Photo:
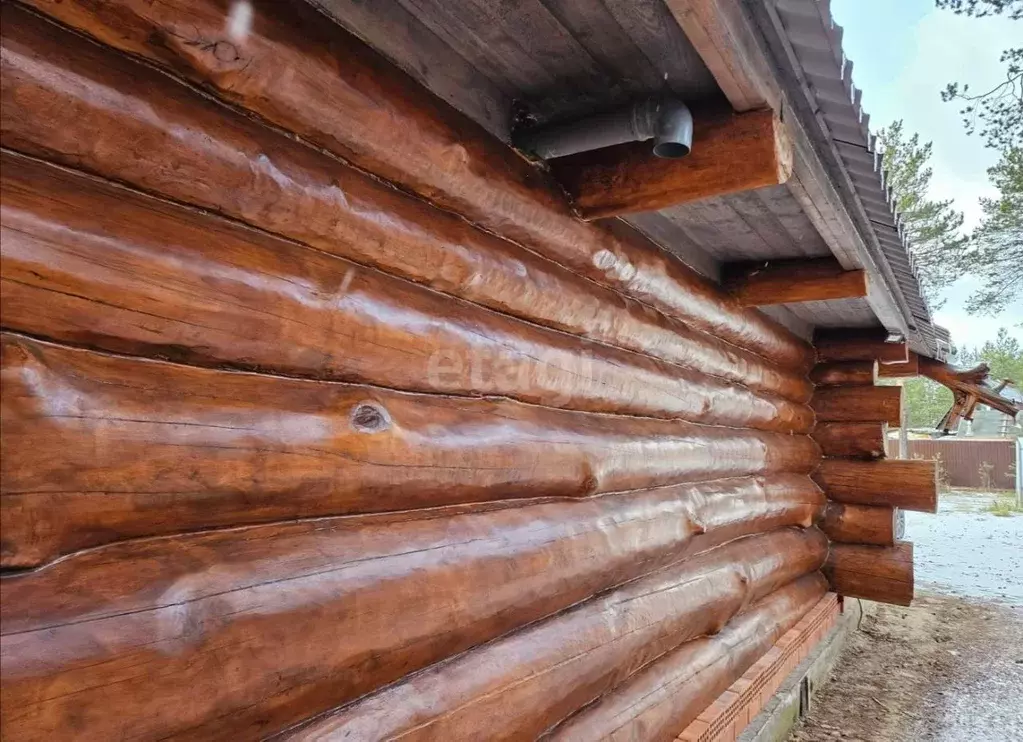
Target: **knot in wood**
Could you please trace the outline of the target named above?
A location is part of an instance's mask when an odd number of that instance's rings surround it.
[[[390,427],[389,415],[383,407],[372,403],[362,403],[355,406],[351,414],[351,423],[353,428],[359,432],[372,433],[383,431]]]

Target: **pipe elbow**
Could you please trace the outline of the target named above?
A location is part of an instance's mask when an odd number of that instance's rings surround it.
[[[544,126],[514,134],[513,141],[517,147],[545,159],[550,159],[608,147],[629,142],[653,140],[653,153],[660,158],[675,159],[685,157],[691,151],[693,126],[692,116],[687,106],[679,99],[651,97],[636,102],[631,105],[578,120]]]
[[[693,121],[691,112],[685,104],[676,99],[665,99],[658,102],[658,112],[654,136],[653,154],[658,157],[668,159],[680,159],[691,153],[693,132]]]

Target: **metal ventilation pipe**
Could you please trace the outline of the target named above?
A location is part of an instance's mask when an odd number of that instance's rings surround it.
[[[570,122],[557,123],[517,133],[512,139],[518,148],[536,155],[546,160],[634,141],[653,140],[653,153],[658,157],[670,159],[682,158],[689,154],[692,146],[693,123],[691,113],[685,104],[675,99],[647,98],[629,106]]]

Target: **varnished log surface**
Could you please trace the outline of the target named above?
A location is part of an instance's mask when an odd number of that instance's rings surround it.
[[[881,327],[876,329],[824,329],[816,331],[814,339],[818,362],[862,361],[877,361],[881,364],[906,364],[909,359],[908,343],[904,340],[895,342],[886,342],[889,333]]]
[[[819,386],[873,386],[877,380],[879,364],[875,361],[850,361],[846,362],[824,363],[816,366],[810,371],[810,380]]]
[[[845,596],[904,606],[910,605],[914,596],[913,545],[909,542],[898,542],[895,546],[887,547],[836,543],[832,545],[823,571],[834,591]]]
[[[641,740],[645,742],[670,742],[725,690],[762,656],[827,593],[827,582],[819,572],[806,576],[760,600],[747,611],[734,618],[720,633],[684,644],[635,674],[609,694],[579,712],[554,730],[548,739],[555,740]]]
[[[932,461],[910,460],[887,460],[865,461],[827,458],[823,460],[813,476],[829,498],[840,502],[864,505],[883,505],[899,507],[904,509],[932,513],[937,512],[938,490],[936,464]]]
[[[896,539],[896,525],[897,515],[896,508],[889,506],[875,506],[851,504],[831,501],[827,505],[818,526],[833,542],[839,542],[859,544],[870,544],[880,546],[894,546]]]
[[[514,316],[670,361],[699,371],[805,403],[812,389],[804,377],[772,365],[759,356],[670,319],[512,243],[475,228],[461,218],[408,196],[326,155],[213,102],[152,69],[56,27],[13,5],[3,6],[2,141],[7,146],[237,218],[255,226]]]
[[[269,733],[374,690],[409,673],[563,609],[621,583],[733,539],[787,525],[810,525],[823,500],[808,478],[786,475],[761,479],[747,478],[595,498],[461,514],[455,511],[323,519],[130,542],[87,551],[2,583],[4,739],[57,739],[76,729],[92,739],[158,739],[170,734],[206,739],[241,739]],[[671,590],[678,599],[690,594],[680,580],[697,570],[707,589],[730,591],[734,583],[722,556],[672,570]],[[778,549],[793,539],[780,537],[741,554],[772,574],[788,559]],[[698,565],[716,565],[706,575]],[[124,682],[137,674],[144,682]],[[724,582],[706,583],[712,574]]]
[[[566,200],[542,172],[425,90],[370,49],[301,3],[258,0],[251,2],[251,22],[245,34],[232,36],[234,25],[226,16],[231,5],[213,0],[178,0],[153,4],[147,0],[119,0],[101,5],[32,0],[29,4],[114,47],[150,59],[371,172],[397,184],[603,284],[641,300],[702,330],[787,366],[805,369],[813,360],[809,346],[780,325],[753,310],[744,309],[709,282],[647,241],[622,239],[603,228],[580,221],[571,212]]]
[[[424,672],[314,722],[287,738],[301,740],[329,738],[435,740],[479,739],[479,730],[487,730],[487,739],[532,739],[586,704],[610,691],[627,677],[663,653],[700,636],[721,630],[737,611],[823,564],[827,550],[827,539],[816,530],[789,530],[741,539],[637,581]]]
[[[567,412],[497,400],[477,400],[406,394],[381,389],[196,368],[70,349],[13,336],[3,337],[2,517],[4,565],[29,565],[60,553],[122,538],[317,515],[395,510],[511,498],[570,497],[755,473],[811,471],[820,457],[810,438],[646,419]]]
[[[766,306],[780,304],[866,297],[867,293],[867,276],[864,270],[845,270],[835,258],[816,258],[810,259],[770,261],[726,267],[725,287],[745,306]]]
[[[657,210],[684,203],[784,183],[792,173],[792,150],[778,117],[770,109],[738,115],[698,109],[694,111],[692,152],[683,159],[664,159],[653,155],[651,142],[637,142],[585,152],[551,161],[552,172],[569,193],[577,210],[585,219],[598,219]]]
[[[879,422],[898,427],[901,420],[901,409],[903,392],[900,386],[848,386],[844,387],[819,387],[815,391],[810,404],[814,411],[818,422]]]
[[[499,395],[556,407],[692,420],[704,423],[807,432],[813,415],[807,407],[641,355],[584,340],[502,315],[332,256],[13,155],[4,155],[2,166],[2,289],[0,305],[7,328],[77,344],[136,355],[164,356],[185,362],[365,383],[408,390],[473,395]]]
[[[813,438],[821,448],[823,456],[875,459],[884,457],[886,452],[885,444],[886,424],[882,422],[818,422],[812,433]]]
[[[911,351],[908,354],[908,360],[903,363],[893,363],[880,365],[879,370],[879,376],[883,378],[911,378],[920,375],[920,360],[918,355]]]

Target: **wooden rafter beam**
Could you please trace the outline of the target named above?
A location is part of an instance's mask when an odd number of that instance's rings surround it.
[[[753,264],[745,263],[724,267],[724,286],[743,306],[762,306],[813,301],[821,301],[866,297],[868,288],[866,272],[862,270],[845,270],[835,258],[819,258],[815,259],[770,261]]]
[[[573,199],[575,207],[584,219],[595,219],[656,210],[683,203],[787,182],[792,170],[792,148],[780,122],[771,110],[762,110],[738,115],[721,110],[705,111],[693,110],[694,132],[691,154],[682,159],[664,159],[654,156],[649,142],[632,143],[559,158],[550,162],[551,170]]]
[[[738,15],[739,5],[708,0],[666,0],[666,4],[735,110],[747,111],[769,104],[778,94],[768,89],[767,76],[761,68],[762,62],[755,54],[748,51],[742,20]]]

